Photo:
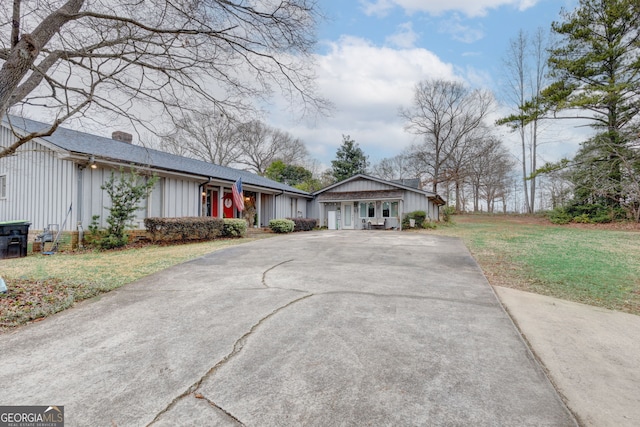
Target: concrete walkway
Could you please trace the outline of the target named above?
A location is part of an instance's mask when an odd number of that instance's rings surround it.
[[[453,426],[576,426],[576,422],[529,350],[461,240],[413,233],[353,231],[299,233],[228,248],[146,278],[43,321],[0,336],[2,405],[65,405],[66,426],[215,426],[352,426],[408,425]]]
[[[581,425],[597,427],[635,427],[640,425],[640,316],[632,315],[506,288],[496,287],[496,292],[536,354],[547,369],[552,380],[566,400],[569,407],[578,417]]]

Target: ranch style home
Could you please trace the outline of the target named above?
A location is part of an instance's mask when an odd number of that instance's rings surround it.
[[[115,132],[108,138],[60,127],[50,136],[36,138],[19,148],[15,155],[0,159],[0,221],[25,220],[31,223],[30,239],[54,224],[62,231],[74,234],[87,229],[95,215],[100,215],[100,225],[104,226],[110,201],[102,186],[114,172],[134,169],[143,176],[157,175],[159,179],[137,212],[133,226],[143,230],[146,217],[174,217],[207,216],[223,218],[243,217],[233,204],[232,187],[241,178],[246,206],[255,208],[255,226],[266,227],[271,219],[291,217],[316,218],[319,224],[332,229],[399,228],[404,213],[416,210],[425,210],[431,219],[439,220],[438,209],[445,202],[438,196],[402,182],[390,182],[363,175],[358,175],[312,194],[249,172],[171,154],[131,144],[131,134]],[[9,146],[15,139],[13,132],[26,134],[48,128],[47,124],[10,115],[0,126],[0,146]]]

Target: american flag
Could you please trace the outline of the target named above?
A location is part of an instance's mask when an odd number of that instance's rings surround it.
[[[241,178],[239,178],[235,183],[232,188],[233,199],[235,204],[238,211],[243,211],[244,209],[244,201]]]

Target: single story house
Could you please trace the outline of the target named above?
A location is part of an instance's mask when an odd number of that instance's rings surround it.
[[[408,180],[388,181],[362,174],[359,174],[313,193],[314,198],[308,211],[310,216],[319,219],[319,224],[326,226],[330,229],[348,229],[391,228],[398,229],[402,228],[401,220],[406,213],[417,211],[425,211],[428,218],[434,221],[439,221],[439,207],[446,204],[438,194],[419,189],[419,180]]]
[[[0,159],[0,221],[25,220],[30,221],[32,238],[46,228],[68,232],[75,235],[87,230],[95,214],[100,216],[100,225],[105,227],[111,201],[102,187],[114,172],[134,170],[147,178],[154,175],[160,178],[138,210],[133,225],[139,229],[144,229],[144,219],[148,217],[174,217],[207,216],[223,218],[241,217],[251,211],[256,226],[266,227],[271,219],[293,217],[316,218],[319,225],[332,229],[401,228],[401,219],[405,213],[418,210],[426,211],[429,218],[439,221],[439,207],[445,203],[438,195],[418,188],[419,182],[398,181],[392,182],[365,175],[357,175],[312,194],[249,172],[213,164],[135,145],[130,134],[118,131],[108,138],[60,127],[50,136],[35,138],[19,148],[16,155]],[[10,115],[11,126],[5,121],[0,126],[0,146],[9,146],[16,138],[13,133],[26,134],[47,129],[47,124]],[[233,202],[232,187],[239,178],[242,182],[246,210],[240,213]]]
[[[306,192],[249,172],[213,164],[131,144],[131,135],[114,131],[112,139],[59,127],[53,135],[34,139],[21,147],[16,155],[0,159],[0,221],[15,220],[29,220],[33,232],[41,231],[55,223],[62,231],[73,232],[88,228],[94,215],[100,215],[101,226],[105,226],[110,200],[101,187],[110,177],[112,172],[135,170],[147,176],[157,175],[159,180],[138,211],[134,225],[143,229],[145,217],[168,217],[205,216],[234,218],[241,216],[233,203],[232,186],[241,177],[246,206],[255,208],[256,226],[267,226],[271,219],[289,217],[307,217],[307,205],[314,197]],[[10,120],[15,132],[24,134],[45,129],[49,126],[40,122],[11,116]],[[0,146],[7,146],[16,139],[6,120],[0,127]]]

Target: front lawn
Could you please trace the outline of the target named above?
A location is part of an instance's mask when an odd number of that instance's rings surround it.
[[[167,246],[158,246],[152,245],[104,252],[58,253],[51,255],[36,254],[21,258],[0,260],[0,274],[7,284],[8,292],[0,295],[0,332],[63,310],[77,302],[117,288],[145,276],[222,248],[254,240],[250,238],[243,238]]]
[[[535,217],[512,216],[469,215],[455,217],[455,225],[437,228],[433,233],[461,237],[480,265],[491,284],[519,289],[606,308],[640,314],[640,231],[622,231],[610,228],[557,226]]]

